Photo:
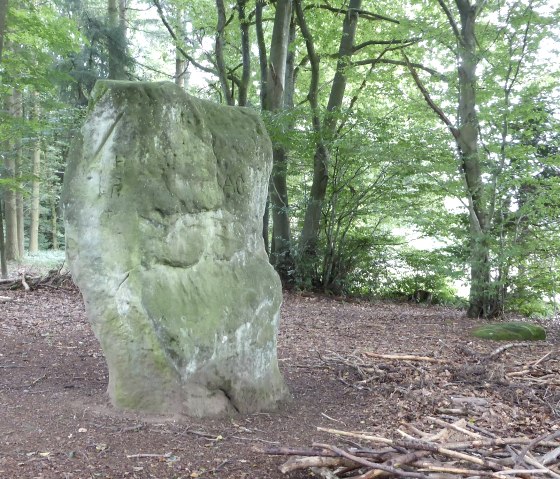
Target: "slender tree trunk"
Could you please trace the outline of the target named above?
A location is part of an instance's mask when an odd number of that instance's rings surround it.
[[[23,193],[21,189],[15,191],[17,231],[17,247],[18,257],[21,258],[24,254],[24,243],[25,239],[24,224],[24,204]],[[23,173],[23,148],[22,141],[19,135],[17,135],[14,142],[15,148],[15,169],[14,171],[15,177],[20,184],[22,184],[21,180]],[[14,109],[14,116],[23,120],[24,115],[23,106],[23,96],[21,92],[14,90],[14,99],[13,103]]]
[[[216,0],[216,5],[218,16],[217,30],[215,44],[215,54],[219,80],[224,98],[227,105],[234,105],[234,101],[232,93],[228,83],[228,78],[224,56],[224,48],[225,44],[224,33],[226,22],[225,8],[223,0]]]
[[[8,187],[4,189],[4,214],[6,234],[5,243],[6,260],[19,260],[20,256],[19,253],[17,231],[17,212],[16,195],[13,188]],[[4,158],[4,166],[6,174],[6,178],[11,179],[15,181],[15,148],[13,143],[9,145],[8,151]],[[13,117],[17,114],[15,104],[16,96],[15,92],[8,98],[8,110]]]
[[[486,317],[492,315],[494,309],[490,269],[489,222],[488,197],[482,175],[482,167],[478,148],[479,128],[476,107],[476,73],[477,63],[475,26],[477,17],[480,12],[477,5],[471,5],[470,0],[456,0],[460,16],[459,57],[458,71],[459,85],[459,125],[456,139],[460,154],[469,203],[469,218],[471,241],[471,284],[467,316],[472,317]]]
[[[25,238],[24,225],[24,202],[22,190],[18,189],[15,193],[16,203],[17,229],[17,243],[18,257],[22,258],[25,252],[24,247]],[[21,141],[18,139],[16,143],[17,152],[16,150],[15,176],[21,181],[23,162],[23,154]]]
[[[4,231],[4,203],[3,198],[4,194],[0,188],[0,273],[2,278],[7,278],[7,268],[6,249]],[[6,27],[6,21],[8,6],[8,0],[0,0],[0,64],[2,59],[4,40],[4,35]]]
[[[4,234],[4,203],[0,195],[0,272],[2,278],[7,278],[8,272],[7,267],[6,252]]]
[[[241,38],[242,56],[242,75],[238,91],[238,106],[247,106],[247,99],[250,85],[251,73],[251,58],[249,26],[245,11],[247,0],[237,0],[238,18],[239,16]]]
[[[54,193],[51,196],[51,204],[50,202],[51,210],[51,221],[52,243],[52,250],[59,250],[58,237],[58,223],[57,208],[56,197]]]
[[[38,236],[39,228],[40,206],[40,193],[41,143],[40,139],[38,138],[35,143],[33,153],[33,177],[32,184],[31,207],[31,217],[29,239],[29,253],[33,254],[38,252],[39,248]],[[38,117],[39,110],[37,104],[36,109],[36,116]]]
[[[6,20],[8,8],[8,0],[0,0],[0,63],[2,59],[4,40],[4,36],[6,24]]]
[[[177,45],[175,49],[175,82],[180,88],[185,88],[186,86],[188,74],[187,69],[187,62]],[[181,41],[186,41],[186,17],[185,10],[181,7],[177,5],[176,18],[179,39],[180,37]]]
[[[305,212],[304,223],[300,240],[300,256],[303,265],[310,262],[316,255],[320,229],[322,209],[327,189],[329,176],[330,145],[336,134],[338,118],[344,97],[347,81],[346,70],[349,64],[353,51],[354,41],[358,20],[358,12],[361,8],[362,0],[350,0],[349,7],[344,19],[341,38],[339,46],[337,67],[330,93],[327,108],[327,112],[322,126],[316,133],[318,138],[315,151],[314,160],[313,178],[309,201]]]
[[[267,81],[268,61],[265,40],[263,26],[263,14],[264,0],[256,0],[255,17],[255,24],[257,42],[259,57],[260,79],[260,102],[262,111],[266,110],[266,99]],[[267,195],[267,199],[263,219],[263,226],[262,230],[266,253],[270,256],[270,235],[269,231],[270,227],[270,195]]]
[[[273,168],[269,187],[270,209],[273,225],[271,249],[271,261],[284,283],[289,280],[289,273],[293,267],[291,252],[291,231],[289,219],[289,210],[287,184],[287,154],[282,144],[276,143],[273,147]],[[284,96],[286,89],[286,82],[288,51],[290,39],[290,24],[292,16],[292,0],[278,0],[276,10],[271,42],[270,55],[268,59],[266,81],[266,89],[264,109],[272,113],[280,112],[284,107]]]
[[[107,15],[109,30],[108,42],[109,64],[109,78],[115,80],[126,80],[127,76],[125,68],[126,54],[126,33],[125,4],[123,0],[108,0],[107,7]]]

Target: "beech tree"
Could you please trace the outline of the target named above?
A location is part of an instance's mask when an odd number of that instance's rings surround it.
[[[547,21],[539,17],[536,2],[508,4],[491,8],[487,1],[455,0],[453,7],[444,0],[437,1],[445,17],[453,39],[454,46],[447,45],[454,53],[456,60],[456,77],[457,93],[455,106],[457,114],[455,118],[435,99],[407,56],[403,55],[413,79],[428,105],[450,131],[456,146],[459,171],[463,180],[468,211],[470,248],[470,292],[468,313],[470,317],[489,317],[499,315],[503,310],[503,296],[500,292],[501,285],[493,270],[499,267],[492,245],[496,237],[496,228],[500,215],[498,187],[507,173],[508,162],[508,129],[512,97],[522,85],[528,55],[536,50],[542,37],[542,27]],[[480,101],[481,87],[493,91],[494,97]],[[488,75],[480,74],[481,64],[487,62]],[[486,123],[480,121],[480,110],[484,110]],[[497,145],[498,151],[494,154],[488,145]],[[491,118],[500,118],[499,124],[491,124]],[[500,47],[501,43],[506,45],[505,53]]]

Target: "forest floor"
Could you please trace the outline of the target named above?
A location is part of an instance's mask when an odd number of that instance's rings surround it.
[[[288,457],[265,454],[264,449],[283,447],[310,448],[313,443],[348,445],[344,438],[316,429],[320,427],[351,431],[364,431],[389,438],[398,436],[397,429],[409,431],[431,431],[441,428],[433,421],[465,418],[474,429],[502,437],[524,436],[533,437],[558,431],[560,420],[560,327],[554,322],[543,323],[548,331],[548,340],[498,350],[503,344],[471,338],[469,331],[481,322],[465,318],[464,312],[443,307],[383,302],[343,302],[323,297],[285,293],[279,337],[279,364],[294,398],[278,412],[206,420],[185,418],[145,417],[113,410],[106,396],[108,374],[101,350],[87,322],[80,294],[73,288],[67,290],[44,286],[29,292],[0,290],[0,478],[147,478],[300,479],[314,477],[308,469],[283,474],[278,470]],[[367,355],[422,355],[416,360]]]

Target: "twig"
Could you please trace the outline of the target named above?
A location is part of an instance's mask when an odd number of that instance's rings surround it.
[[[120,433],[130,432],[134,432],[138,431],[144,427],[144,424],[136,424],[136,425],[120,429]]]
[[[326,418],[334,422],[341,423],[341,424],[346,425],[344,422],[331,417],[326,414],[322,412],[321,411],[321,415]]]
[[[262,442],[268,444],[280,444],[279,442],[275,441],[270,441],[259,438],[255,438],[235,436],[228,436],[231,438],[248,441],[258,442]]]
[[[128,455],[126,456],[128,459],[135,458],[168,458],[172,456],[172,455],[171,451],[167,453],[163,454],[156,454],[144,453]]]
[[[533,363],[530,366],[534,368],[535,367],[545,360],[549,358],[548,357],[554,353],[558,353],[558,350],[553,350],[555,351],[550,351]]]
[[[445,427],[449,428],[473,438],[479,439],[481,438],[480,434],[474,433],[458,425],[457,423],[465,423],[464,419],[460,420],[455,423],[449,423],[438,418],[428,416],[427,419],[430,421]]]
[[[39,377],[34,380],[28,385],[25,387],[29,388],[33,387],[35,385],[40,381],[45,378],[46,378],[46,373]]]
[[[445,363],[446,361],[432,357],[411,355],[382,354],[369,352],[363,352],[363,354],[369,357],[398,360],[404,360],[421,361],[439,363]]]
[[[485,359],[490,360],[495,358],[507,350],[516,347],[527,347],[531,345],[524,343],[509,343],[495,349],[493,352],[488,355],[487,355]]]

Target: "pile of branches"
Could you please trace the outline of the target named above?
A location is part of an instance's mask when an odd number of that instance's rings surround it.
[[[266,449],[265,454],[291,456],[279,469],[284,474],[297,470],[309,470],[316,476],[328,479],[348,478],[361,479],[402,477],[428,479],[439,479],[459,477],[512,479],[547,478],[560,478],[560,468],[558,462],[560,455],[560,430],[534,438],[524,437],[499,437],[491,432],[468,423],[463,419],[450,423],[437,418],[428,417],[429,422],[443,427],[436,433],[427,433],[409,424],[396,431],[400,437],[393,439],[363,433],[321,428],[317,430],[350,439],[352,447],[344,447],[321,443],[313,444],[312,448],[295,449],[284,447]],[[367,447],[360,444],[367,443]]]
[[[22,290],[27,291],[34,290],[40,287],[59,289],[71,289],[75,287],[72,279],[70,273],[61,271],[61,269],[53,269],[43,276],[35,276],[27,275],[25,271],[21,271],[17,279],[8,279],[0,280],[0,290]]]
[[[322,364],[335,372],[337,379],[348,387],[362,391],[373,391],[391,384],[394,390],[411,391],[430,389],[431,397],[448,403],[445,392],[449,380],[461,384],[467,394],[469,387],[483,383],[491,384],[493,393],[498,395],[508,394],[514,389],[517,395],[522,390],[526,399],[550,410],[553,416],[560,417],[560,360],[560,349],[555,348],[545,353],[537,359],[529,358],[523,363],[519,362],[519,356],[514,356],[514,361],[504,359],[504,353],[514,348],[529,348],[531,343],[507,343],[486,354],[476,352],[463,345],[456,345],[455,357],[440,358],[411,354],[382,354],[364,351],[345,356],[331,352],[319,358]],[[473,414],[473,408],[479,410],[487,401],[477,397],[451,399],[452,409],[442,409],[438,412],[465,416]],[[469,403],[460,405],[456,402]]]

